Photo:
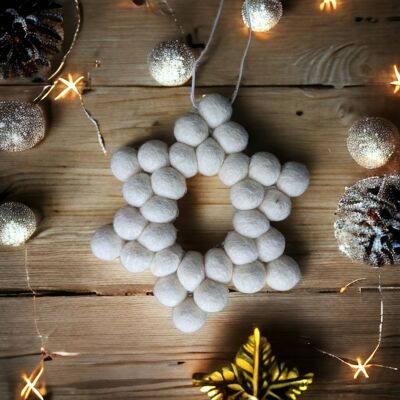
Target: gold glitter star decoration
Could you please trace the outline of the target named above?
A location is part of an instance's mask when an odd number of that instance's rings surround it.
[[[335,0],[323,0],[320,4],[320,9],[321,11],[328,10],[326,11],[332,10],[336,10],[337,8],[337,1]]]
[[[24,372],[22,375],[22,379],[25,384],[23,388],[20,393],[20,400],[27,400],[33,398],[41,400],[44,400],[44,397],[47,393],[46,387],[44,381],[41,380],[44,370],[44,356],[42,356],[40,362],[36,366],[29,376]]]
[[[253,333],[245,344],[241,346],[234,360],[230,365],[210,374],[195,374],[193,378],[193,386],[199,386],[201,392],[207,394],[210,399],[215,400],[233,399],[238,400],[294,400],[306,390],[313,380],[313,373],[300,375],[296,368],[290,368],[283,362],[279,362],[273,354],[268,340],[260,335],[259,329],[255,328]]]
[[[394,90],[394,94],[398,93],[400,90],[400,73],[397,67],[397,65],[394,65],[395,80],[390,83],[391,85],[395,86]]]

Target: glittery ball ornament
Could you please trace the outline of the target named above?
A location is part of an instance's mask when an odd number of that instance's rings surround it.
[[[7,202],[0,205],[0,246],[19,246],[25,243],[34,233],[37,227],[37,220],[34,212],[27,206],[18,202]]]
[[[265,32],[270,30],[278,23],[282,16],[283,12],[283,8],[282,3],[278,0],[247,0],[247,7],[246,4],[246,0],[244,0],[242,8],[242,15],[243,21],[247,27],[251,27],[252,31],[257,32]]]
[[[350,258],[356,261],[374,266],[380,266],[386,264],[400,264],[400,175],[371,177],[360,181],[347,189],[338,204],[337,213],[337,219],[334,225],[335,234],[340,250]]]
[[[193,54],[187,45],[178,40],[171,41],[165,41],[158,44],[150,53],[148,59],[148,67],[151,75],[158,83],[164,86],[178,86],[183,84],[189,80],[192,74],[193,65],[195,60]]]
[[[366,168],[371,169],[380,167],[386,164],[394,152],[398,141],[398,131],[396,127],[393,123],[386,119],[378,117],[366,117],[354,123],[349,130],[347,142],[347,146],[350,154],[355,161],[360,165]]]
[[[27,102],[13,101],[0,101],[0,150],[12,152],[23,151],[32,148],[44,138],[45,134],[45,120],[42,109],[36,104]]]

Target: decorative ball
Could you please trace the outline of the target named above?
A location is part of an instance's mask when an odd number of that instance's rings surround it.
[[[232,278],[233,266],[231,261],[223,249],[218,248],[214,248],[209,250],[205,255],[205,273],[208,278],[221,283],[228,284]]]
[[[240,152],[246,149],[248,143],[249,137],[247,132],[241,125],[233,121],[229,121],[218,126],[213,132],[213,136],[221,146],[227,154]]]
[[[185,177],[179,172],[175,168],[169,167],[164,167],[154,172],[151,177],[151,183],[153,190],[157,195],[171,199],[177,200],[181,198],[185,195],[187,190],[186,181]]]
[[[258,255],[256,246],[255,241],[249,238],[245,237],[234,231],[228,233],[225,239],[224,244],[224,248],[229,257],[233,263],[237,265],[241,265],[253,262],[258,258]]]
[[[203,258],[202,254],[196,251],[188,251],[183,258],[178,268],[177,273],[178,278],[185,289],[190,292],[193,292],[204,279],[205,277],[204,265]]]
[[[147,173],[139,173],[129,178],[124,184],[122,188],[122,193],[124,198],[128,204],[134,207],[140,207],[146,203],[146,202],[153,194],[150,177]]]
[[[307,189],[309,185],[309,172],[307,168],[303,164],[296,162],[288,162],[283,165],[281,173],[276,184],[279,190],[291,197],[297,197],[303,194]]]
[[[265,262],[269,262],[274,260],[281,256],[284,252],[286,243],[284,235],[272,226],[269,230],[256,239],[256,244],[258,252],[258,257],[261,261]]]
[[[221,146],[212,138],[208,138],[197,147],[196,152],[199,172],[203,175],[208,176],[213,176],[218,174],[225,158],[225,154]]]
[[[45,136],[46,125],[44,115],[41,107],[34,103],[15,101],[0,101],[0,150],[4,151],[13,152],[23,151],[31,148],[38,144]]]
[[[198,171],[198,167],[197,162],[196,153],[194,148],[186,144],[177,142],[170,147],[169,156],[172,167],[179,171],[185,178],[190,178],[196,175]]]
[[[249,169],[249,177],[260,183],[266,187],[274,185],[277,181],[280,175],[281,171],[281,165],[277,157],[270,153],[266,152],[260,152],[254,154],[251,158]]]
[[[145,228],[139,237],[138,242],[148,249],[154,252],[160,251],[174,244],[176,240],[177,234],[176,229],[173,224],[169,223],[149,223]]]
[[[229,290],[226,285],[214,281],[206,278],[195,290],[193,294],[193,298],[198,307],[204,311],[209,313],[218,312],[222,311],[225,307],[228,301]]]
[[[257,210],[239,210],[234,214],[233,221],[233,226],[236,231],[240,234],[247,237],[252,238],[256,238],[269,230],[270,226],[269,221],[264,214]]]
[[[150,140],[141,145],[138,151],[138,155],[137,155],[139,163],[142,169],[147,172],[152,173],[158,169],[169,165],[169,155],[168,148],[167,144],[162,141],[158,140]]]
[[[127,240],[133,240],[137,239],[147,224],[147,220],[143,216],[138,209],[129,206],[125,206],[127,207],[120,208],[116,213],[113,220],[113,226],[114,230],[122,239]]]
[[[259,183],[249,178],[246,178],[231,187],[230,193],[230,197],[232,205],[237,209],[242,210],[248,210],[257,208],[263,202],[264,196],[264,187]]]
[[[209,134],[209,130],[208,126],[206,122],[200,115],[193,113],[187,113],[181,117],[176,120],[174,127],[174,135],[177,141],[194,147],[198,146],[201,143],[207,138]]]
[[[151,52],[148,57],[148,66],[151,76],[160,84],[164,86],[178,86],[183,84],[189,80],[192,74],[193,65],[195,60],[193,54],[187,45],[178,40],[160,42]]]
[[[133,148],[129,147],[122,147],[112,154],[110,164],[111,170],[114,176],[119,180],[124,182],[128,180],[132,175],[134,175],[140,171],[140,167],[137,156],[137,150]]]
[[[172,274],[167,276],[159,278],[155,284],[154,289],[154,295],[160,303],[168,307],[175,307],[179,304],[185,299],[187,295],[186,291],[181,284],[176,274]]]
[[[283,14],[283,10],[282,3],[278,0],[247,0],[247,8],[246,5],[246,0],[244,0],[242,8],[242,18],[245,25],[255,32],[264,32],[268,31],[274,27],[280,20]]]
[[[178,215],[178,207],[176,201],[168,198],[155,195],[148,200],[140,209],[140,211],[145,219],[151,222],[162,223],[167,223],[172,221],[176,219]]]
[[[159,277],[166,276],[175,272],[177,269],[183,257],[184,252],[181,246],[177,244],[172,245],[172,246],[158,252],[154,256],[151,263],[150,268],[153,275]]]
[[[260,210],[267,216],[270,221],[281,221],[285,219],[290,215],[291,211],[291,201],[288,196],[277,189],[273,188],[270,188],[266,190],[264,199],[260,206]]]
[[[199,103],[198,108],[200,114],[208,124],[210,128],[214,129],[218,126],[230,120],[232,115],[232,106],[230,101],[225,97],[218,94],[210,94],[203,97]]]
[[[266,269],[266,282],[268,286],[275,290],[282,291],[286,291],[292,289],[300,281],[301,277],[301,272],[299,267],[296,261],[292,258],[283,254],[282,256],[275,260],[267,264]]]
[[[102,260],[109,261],[118,258],[123,247],[125,242],[116,234],[111,224],[98,228],[92,237],[91,242],[91,250],[95,257]]]
[[[229,154],[226,158],[218,174],[221,181],[227,186],[231,186],[235,184],[248,176],[250,158],[243,153],[237,153],[235,154]]]
[[[174,308],[172,316],[175,327],[182,332],[187,333],[192,333],[200,329],[204,324],[207,318],[207,314],[198,307],[195,303],[192,298],[186,298],[186,299],[175,308]]]
[[[121,263],[129,272],[136,273],[140,273],[149,268],[154,253],[150,251],[136,241],[132,241],[125,244],[121,251],[120,258]]]
[[[34,212],[27,206],[18,202],[7,202],[0,205],[0,246],[12,246],[16,247],[23,244],[33,235],[37,228],[37,219]]]
[[[235,266],[233,273],[232,281],[235,287],[239,292],[248,294],[255,293],[261,290],[264,286],[266,282],[266,273],[264,265],[259,261],[255,261],[255,262],[247,264]]]

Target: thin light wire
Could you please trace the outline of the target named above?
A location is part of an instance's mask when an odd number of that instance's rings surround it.
[[[176,13],[169,3],[168,0],[155,0],[155,2],[158,6],[158,7],[161,11],[161,13],[163,13],[169,17],[173,22],[182,39],[182,41],[185,37],[185,33],[184,30],[177,17]],[[147,1],[146,4],[149,8],[149,4]]]

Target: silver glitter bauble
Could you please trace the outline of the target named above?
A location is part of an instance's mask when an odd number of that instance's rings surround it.
[[[32,148],[44,138],[45,134],[45,120],[42,109],[36,104],[27,102],[13,101],[0,101],[0,150],[12,152],[23,151]]]
[[[282,16],[283,12],[283,8],[282,3],[278,0],[247,0],[247,10],[246,7],[246,1],[244,1],[242,8],[242,15],[243,21],[247,27],[251,27],[250,26],[249,20],[251,22],[251,26],[252,31],[257,32],[265,32],[270,30],[278,23]]]
[[[34,212],[27,206],[18,202],[7,202],[0,205],[0,246],[19,246],[25,243],[34,233],[37,227],[37,220]]]
[[[395,125],[386,119],[378,117],[368,117],[360,120],[354,123],[349,130],[347,142],[348,151],[354,160],[360,165],[366,168],[371,169],[380,167],[387,163],[394,152],[398,141],[398,131]]]
[[[171,41],[165,41],[158,44],[149,55],[148,60],[148,67],[151,75],[158,83],[164,86],[178,86],[183,84],[189,80],[192,74],[192,70],[195,59],[191,51],[188,46],[178,40]]]
[[[353,260],[375,266],[400,263],[400,175],[372,177],[359,181],[346,190],[338,204],[337,213],[338,218],[334,224],[335,234],[340,250]]]

